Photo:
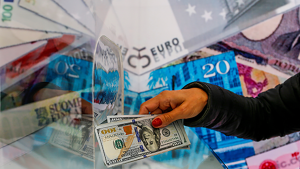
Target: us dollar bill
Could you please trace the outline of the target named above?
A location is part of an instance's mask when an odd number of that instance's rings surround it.
[[[107,121],[108,123],[120,121],[125,120],[130,120],[143,117],[149,117],[152,115],[114,115],[110,116],[107,116]]]
[[[142,117],[153,116],[151,115],[116,115],[114,116],[107,116],[107,121],[108,123],[113,122],[125,120],[132,119],[140,118]],[[183,124],[183,120],[181,119],[174,122],[176,122],[181,127],[180,132],[183,134],[181,135],[185,135],[183,133],[187,134],[185,132],[185,130]],[[180,149],[190,149],[190,148],[189,144],[188,146],[177,148]]]
[[[49,140],[49,143],[54,146],[62,149],[84,158],[88,160],[93,161],[94,160],[93,141],[93,122],[91,118],[87,117],[82,117],[78,123],[79,124],[72,124],[67,120],[64,118],[61,119],[56,122],[57,126],[53,126],[53,132]]]
[[[185,132],[183,133],[181,132],[181,128],[178,122],[174,122],[167,126],[163,128],[157,129],[152,127],[152,120],[157,116],[153,115],[144,117],[108,123],[97,126],[95,130],[98,141],[102,154],[104,162],[107,167],[115,166],[142,159],[162,153],[182,147],[190,145],[190,142]]]

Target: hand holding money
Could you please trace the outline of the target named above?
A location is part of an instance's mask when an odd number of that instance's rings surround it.
[[[139,118],[126,120],[99,125],[95,130],[96,134],[103,157],[104,162],[106,166],[110,167],[126,163],[145,158],[172,150],[182,147],[190,145],[190,143],[186,134],[183,130],[182,123],[176,121],[167,126],[163,128],[153,128],[151,122],[157,116],[147,116]]]
[[[192,118],[198,115],[204,109],[206,105],[208,100],[208,96],[206,92],[199,88],[191,88],[187,89],[172,91],[164,91],[159,94],[155,97],[152,98],[141,104],[139,112],[140,115],[144,115],[149,113],[154,114],[160,114],[153,121],[152,123],[155,128],[160,128],[164,127],[177,120],[182,119],[187,119]],[[192,86],[186,86],[189,87],[194,87]]]

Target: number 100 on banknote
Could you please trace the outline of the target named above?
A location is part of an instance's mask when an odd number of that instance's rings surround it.
[[[130,120],[126,120],[117,122],[109,123],[98,126],[95,130],[96,134],[103,157],[104,162],[106,166],[110,167],[118,165],[145,158],[181,147],[191,145],[185,132],[182,132],[179,123],[174,122],[166,127],[160,129],[152,127],[151,122],[155,116],[150,117],[144,117],[136,119]]]

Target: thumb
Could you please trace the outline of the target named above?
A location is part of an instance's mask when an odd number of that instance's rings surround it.
[[[153,127],[156,128],[161,128],[166,126],[175,121],[179,119],[178,116],[177,118],[174,112],[173,113],[174,109],[173,111],[166,113],[160,115],[153,119],[152,124]]]

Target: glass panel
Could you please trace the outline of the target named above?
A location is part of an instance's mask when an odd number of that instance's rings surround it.
[[[179,68],[175,66],[166,68],[171,61],[181,62],[182,57],[206,45],[233,34],[251,25],[289,9],[294,8],[298,1],[282,0],[269,5],[266,0],[228,0],[215,2],[209,1],[199,1],[192,4],[187,1],[133,1],[87,0],[1,0],[0,7],[1,18],[0,33],[0,168],[101,168],[105,168],[94,131],[95,126],[105,123],[107,115],[125,114],[137,114],[140,105],[164,90],[179,89],[191,81],[202,80],[200,76],[194,76],[203,70],[203,64],[185,63]],[[253,143],[203,128],[192,128],[184,127],[192,144],[189,149],[174,150],[142,160],[116,167],[117,168],[227,168],[211,149],[217,149],[216,153],[231,167],[246,166],[244,161],[242,165],[224,158],[230,154],[237,155],[253,151],[251,146],[228,153],[227,145]],[[238,68],[228,71],[230,85],[224,82],[220,74],[206,78],[207,82],[227,88],[240,87]],[[249,165],[258,165],[260,158],[267,158],[269,152],[246,159]],[[292,152],[292,156],[298,156],[299,152]],[[159,67],[165,67],[166,69],[153,70]],[[146,75],[153,79],[146,81]],[[243,94],[241,90],[233,92]],[[295,143],[286,146],[297,146]],[[195,15],[199,19],[192,19]],[[167,78],[160,78],[165,74]],[[132,88],[139,88],[131,92]],[[220,54],[225,48],[220,49]],[[123,70],[124,63],[126,71]]]
[[[0,26],[1,37],[0,50],[0,87],[1,91],[0,130],[0,168],[23,168],[94,168],[93,113],[92,109],[93,93],[92,76],[94,59],[93,55],[95,44],[95,21],[91,12],[83,0],[47,0],[43,1],[27,0],[3,0],[0,4],[4,19]]]
[[[26,0],[15,1],[11,0],[4,0],[1,4],[5,24],[6,28],[1,27],[1,33],[11,35],[6,42],[0,44],[1,51],[0,78],[1,99],[0,104],[0,168],[8,169],[41,168],[105,168],[97,141],[94,135],[94,126],[105,122],[107,115],[124,114],[124,109],[132,105],[133,98],[127,96],[124,103],[124,75],[122,62],[127,50],[127,42],[117,18],[109,2],[70,0],[46,0],[42,1]],[[190,149],[176,150],[133,163],[127,164],[115,168],[139,168],[143,166],[167,168],[177,167],[182,168],[189,166],[204,166],[213,164],[221,168],[218,161],[207,146],[199,139],[191,129],[186,128],[188,135],[192,142]],[[135,111],[141,103],[141,97],[137,96]],[[98,6],[97,11],[87,6]],[[95,37],[99,37],[98,42]]]

